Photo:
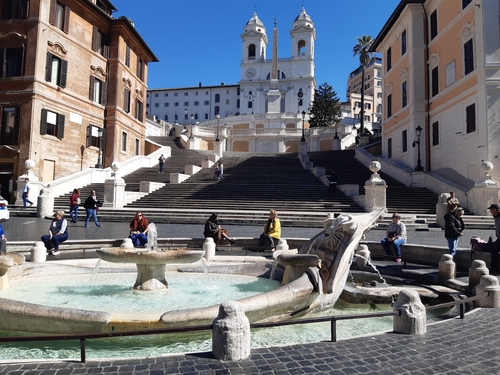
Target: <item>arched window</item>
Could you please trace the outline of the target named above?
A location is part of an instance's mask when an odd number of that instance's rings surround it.
[[[216,94],[215,97],[215,102],[218,103],[220,102],[220,94]]]
[[[300,56],[305,56],[306,52],[306,42],[303,40],[299,40],[297,47],[298,45],[297,55]]]
[[[279,70],[278,71],[278,78],[281,79],[286,79],[286,75],[283,71]],[[266,77],[266,80],[270,80],[271,78],[271,73],[268,73]]]
[[[208,120],[209,118],[209,114],[207,113],[206,112],[204,118],[205,116],[205,120]]]
[[[165,117],[165,121],[169,122],[168,121],[168,114],[166,114]]]
[[[196,113],[195,112],[194,119],[196,120],[200,119],[199,118],[198,114]]]
[[[256,48],[255,44],[250,44],[248,48],[248,59],[255,59],[256,53]]]
[[[215,109],[214,115],[216,115],[220,113],[220,108],[219,106],[215,106],[214,111]]]
[[[177,112],[174,117],[174,121],[178,121],[179,120]]]

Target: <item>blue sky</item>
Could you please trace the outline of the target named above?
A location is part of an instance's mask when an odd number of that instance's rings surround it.
[[[240,78],[241,46],[241,34],[246,23],[256,11],[266,28],[269,41],[267,56],[272,57],[272,29],[275,15],[278,23],[279,57],[291,56],[291,44],[289,31],[295,18],[300,12],[303,4],[315,25],[316,30],[315,55],[316,69],[315,73],[317,85],[326,82],[332,86],[341,100],[345,100],[347,75],[359,66],[359,58],[352,56],[352,49],[356,42],[356,37],[366,34],[375,38],[398,4],[399,0],[257,0],[250,1],[230,0],[112,0],[113,5],[119,10],[113,16],[125,16],[132,19],[138,31],[161,62],[149,64],[148,88],[170,88],[202,85],[236,84]]]

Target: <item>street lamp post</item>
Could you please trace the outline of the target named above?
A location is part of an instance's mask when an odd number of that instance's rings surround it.
[[[184,129],[187,129],[188,112],[187,108],[184,111]]]
[[[220,115],[218,112],[216,115],[217,122],[216,127],[216,137],[215,142],[220,142],[219,135],[219,125]]]
[[[417,151],[417,166],[415,167],[415,171],[420,172],[424,171],[423,170],[423,168],[421,164],[421,152],[420,148],[421,140],[420,142],[421,137],[422,129],[419,124],[419,126],[415,129],[416,133],[417,140],[412,143],[412,147],[418,146]]]
[[[95,165],[95,169],[96,168],[102,169],[103,167],[101,160],[101,143],[103,135],[103,130],[102,128],[98,128],[97,133],[98,131],[98,157],[97,164]]]
[[[193,135],[194,119],[194,114],[191,114],[191,133],[189,139],[193,139]]]
[[[305,142],[305,118],[306,112],[304,111],[303,110],[301,114],[302,116],[302,133],[301,142]]]

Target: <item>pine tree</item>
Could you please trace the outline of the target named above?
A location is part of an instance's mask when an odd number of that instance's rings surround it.
[[[314,100],[310,110],[310,117],[309,121],[310,127],[322,127],[333,126],[341,121],[341,109],[339,105],[339,99],[337,94],[329,84],[325,82],[319,86],[319,88],[315,90]]]

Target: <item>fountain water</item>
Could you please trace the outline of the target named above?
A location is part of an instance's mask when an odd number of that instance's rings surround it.
[[[370,262],[370,260],[363,256],[355,253],[354,256],[362,259],[366,261],[367,265],[369,265],[377,274],[382,283],[383,284],[387,284],[386,280],[383,277],[380,272],[376,267],[375,265]]]
[[[149,223],[148,230],[148,241],[146,247],[148,251],[154,251],[157,247],[157,229],[155,224],[153,223]]]

